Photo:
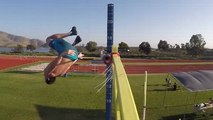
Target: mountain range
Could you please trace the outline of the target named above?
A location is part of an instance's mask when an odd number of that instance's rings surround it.
[[[0,32],[0,47],[16,47],[18,45],[23,45],[21,46],[26,47],[28,45],[34,45],[35,47],[39,47],[45,44],[45,42],[41,40],[37,39],[32,39],[21,36],[15,35],[1,31]]]

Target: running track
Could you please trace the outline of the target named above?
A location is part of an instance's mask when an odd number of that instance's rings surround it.
[[[143,74],[145,70],[146,71],[149,73],[165,73],[169,72],[186,71],[205,70],[213,70],[213,64],[200,64],[180,65],[174,65],[170,64],[170,65],[167,64],[163,65],[163,63],[190,63],[197,62],[195,63],[204,62],[211,62],[213,63],[213,61],[203,60],[151,60],[131,59],[125,59],[121,61],[124,63],[124,68],[125,68],[127,74]],[[49,62],[54,58],[52,57],[38,57],[14,56],[0,55],[0,70],[2,70],[19,66],[21,65],[44,61],[45,62]],[[82,72],[94,72],[103,73],[105,69],[105,65],[103,64],[90,64],[88,65],[76,64],[69,70],[73,71]],[[161,63],[161,65],[146,65],[147,62],[147,64],[152,63]],[[125,64],[126,63],[135,63],[131,65],[129,64]],[[143,65],[141,64],[139,63],[143,63]]]

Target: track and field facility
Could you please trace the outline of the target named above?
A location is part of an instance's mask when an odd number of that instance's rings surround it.
[[[105,65],[100,63],[93,63],[89,60],[81,60],[75,65],[70,70],[68,77],[61,77],[52,85],[46,85],[43,79],[43,73],[35,71],[22,71],[21,68],[22,68],[42,63],[48,63],[53,58],[42,57],[10,56],[0,55],[0,62],[0,119],[3,120],[101,120],[105,119],[105,88],[101,89],[96,87],[106,79],[103,73],[105,69]],[[213,91],[191,92],[188,91],[172,77],[168,73],[181,71],[212,70],[213,68],[213,61],[197,60],[151,60],[129,59],[122,59],[123,64],[128,76],[140,119],[142,119],[143,107],[143,102],[144,72],[148,71],[147,100],[147,105],[146,120],[176,120],[184,118],[188,120],[202,120],[206,119],[209,120],[213,119],[213,109],[208,109],[204,112],[195,110],[193,105],[204,102],[208,102],[209,97],[213,97]],[[176,82],[178,86],[177,90],[173,92],[172,88],[167,86],[164,79],[170,77],[172,84]]]

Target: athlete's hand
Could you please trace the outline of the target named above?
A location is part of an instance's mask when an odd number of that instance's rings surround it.
[[[84,54],[80,53],[79,52],[78,58],[81,59],[84,57]]]

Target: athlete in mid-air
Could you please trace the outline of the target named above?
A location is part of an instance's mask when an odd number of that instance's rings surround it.
[[[57,51],[58,55],[52,62],[48,64],[46,68],[44,70],[44,75],[45,81],[47,84],[51,84],[55,82],[56,78],[56,77],[65,75],[73,64],[80,58],[82,58],[84,55],[82,53],[78,53],[77,49],[74,46],[80,42],[81,42],[81,39],[79,35],[78,37],[76,27],[74,27],[76,26],[72,27],[71,31],[67,33],[54,34],[48,37],[47,36],[46,42],[50,47],[56,51]],[[74,42],[71,44],[63,39],[64,38],[70,36],[75,36],[73,35],[77,35],[77,37],[76,37]]]

